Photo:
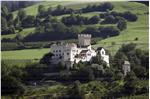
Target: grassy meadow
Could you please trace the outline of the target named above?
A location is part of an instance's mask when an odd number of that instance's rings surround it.
[[[113,54],[117,51],[122,44],[130,43],[133,42],[131,43],[136,43],[138,48],[140,48],[144,50],[148,50],[149,33],[148,28],[148,15],[139,15],[138,21],[130,23],[128,21],[127,29],[125,31],[121,32],[122,33],[118,36],[105,39],[98,42],[99,43],[95,45],[92,47],[97,47],[102,46],[107,49]],[[138,39],[136,42],[135,38],[139,38]],[[111,43],[116,43],[114,44]]]
[[[48,48],[43,48],[41,49],[29,49],[21,50],[7,51],[2,51],[2,59],[8,59],[12,60],[10,59],[15,60],[26,60],[31,59],[31,60],[35,59],[39,59],[42,58],[42,57],[44,54],[49,52],[51,50]]]

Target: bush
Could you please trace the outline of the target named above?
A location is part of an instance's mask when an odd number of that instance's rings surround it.
[[[123,17],[129,21],[132,21],[133,22],[137,20],[138,18],[136,14],[131,13],[131,12],[128,11],[123,13]]]
[[[115,24],[116,23],[116,19],[113,15],[109,15],[105,17],[104,21],[100,22],[103,24]]]
[[[122,31],[123,30],[127,28],[127,24],[125,20],[119,20],[117,24],[118,29]]]
[[[88,34],[91,34],[93,38],[94,37],[100,36],[99,35],[99,30],[95,27],[87,27],[86,29],[82,31],[83,35],[84,33]]]
[[[120,31],[115,27],[103,27],[105,28],[100,28],[100,36],[106,38],[109,36],[111,37],[112,36],[116,36],[120,34]]]
[[[22,27],[26,28],[35,26],[35,17],[30,15],[26,17],[22,22]]]
[[[41,65],[42,64],[50,65],[51,63],[51,59],[53,55],[53,54],[49,52],[50,53],[45,54],[40,61]]]
[[[84,13],[88,12],[97,11],[105,12],[113,9],[114,7],[110,2],[106,2],[98,5],[89,5],[84,8],[82,8],[82,12]]]
[[[97,15],[93,16],[89,19],[89,24],[97,24],[100,20],[99,16],[95,16]]]

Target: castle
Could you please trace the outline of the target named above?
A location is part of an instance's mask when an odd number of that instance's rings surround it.
[[[97,55],[98,54],[100,54],[102,60],[106,62],[106,63],[109,68],[109,55],[106,55],[104,48],[102,48],[102,47],[96,50],[95,49],[91,47],[91,35],[89,34],[78,34],[78,44],[72,43],[66,44],[60,43],[51,45],[51,51],[54,55],[52,56],[52,60],[51,60],[53,64],[57,64],[61,61],[64,61],[66,66],[70,66],[70,68],[72,67],[74,63],[78,63],[79,61],[86,62],[90,62],[92,58],[93,57]]]

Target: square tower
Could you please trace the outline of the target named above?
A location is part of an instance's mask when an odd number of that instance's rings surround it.
[[[78,34],[78,39],[79,43],[78,44],[80,47],[85,46],[91,45],[91,34]]]

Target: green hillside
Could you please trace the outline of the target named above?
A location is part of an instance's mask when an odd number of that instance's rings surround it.
[[[114,37],[108,38],[98,42],[99,43],[93,46],[95,47],[102,46],[106,48],[107,49],[113,53],[111,54],[114,54],[120,46],[124,43],[127,44],[125,43],[130,43],[132,42],[137,44],[139,46],[136,46],[142,49],[148,50],[148,39],[149,41],[148,32],[149,32],[148,29],[148,15],[140,15],[138,20],[137,22],[129,23],[128,24],[128,29],[122,32],[121,35]],[[138,38],[137,42],[136,40],[135,42],[135,38]],[[115,42],[114,46],[112,43],[114,43]]]
[[[114,6],[113,12],[114,11],[122,12],[125,11],[130,11],[138,15],[138,20],[135,22],[128,22],[127,25],[127,29],[123,31],[122,31],[120,35],[115,37],[110,37],[100,41],[95,45],[92,46],[95,47],[95,48],[101,46],[107,49],[108,50],[114,55],[118,48],[124,43],[128,43],[133,42],[137,44],[139,48],[146,50],[148,50],[148,14],[144,14],[148,12],[148,7],[145,5],[140,3],[134,2],[125,2],[121,1],[123,2],[111,2]],[[50,6],[54,8],[55,7],[60,4],[61,5],[65,6],[68,8],[79,9],[84,7],[88,5],[86,4],[99,4],[99,2],[88,2],[70,1],[56,1],[46,2],[46,1],[41,3],[25,8],[25,10],[28,15],[36,15],[37,13],[37,9],[39,5],[43,5],[47,8]],[[14,54],[14,52],[12,51],[8,52],[3,51],[2,54],[2,58],[8,59],[12,59],[11,57],[16,57],[18,59],[22,59],[22,56],[20,56],[19,52]],[[27,28],[22,30],[20,34],[24,35],[22,36],[26,36],[29,34],[34,32],[34,28]],[[94,15],[99,15],[99,12],[92,12],[88,13],[83,13],[82,16],[86,16],[90,17]],[[83,25],[81,28],[79,25],[80,30],[84,29],[84,28],[89,26],[94,27],[98,27],[103,25],[100,24],[96,24],[92,25]],[[8,35],[2,35],[2,38],[14,38],[16,34],[10,34]],[[23,59],[33,59],[32,57],[37,58],[39,58],[39,56],[33,55],[34,56],[30,57],[26,55],[24,55]],[[57,16],[56,18],[60,19],[64,16],[68,16],[67,14],[65,15]],[[17,12],[16,10],[14,13],[13,11],[14,16],[16,16]],[[34,53],[35,51],[36,50],[31,50],[30,53]],[[105,24],[110,26],[113,24]],[[137,38],[136,42],[135,39],[135,38]],[[27,52],[28,54],[28,51],[24,52],[26,53]],[[8,56],[12,56],[10,57]]]

